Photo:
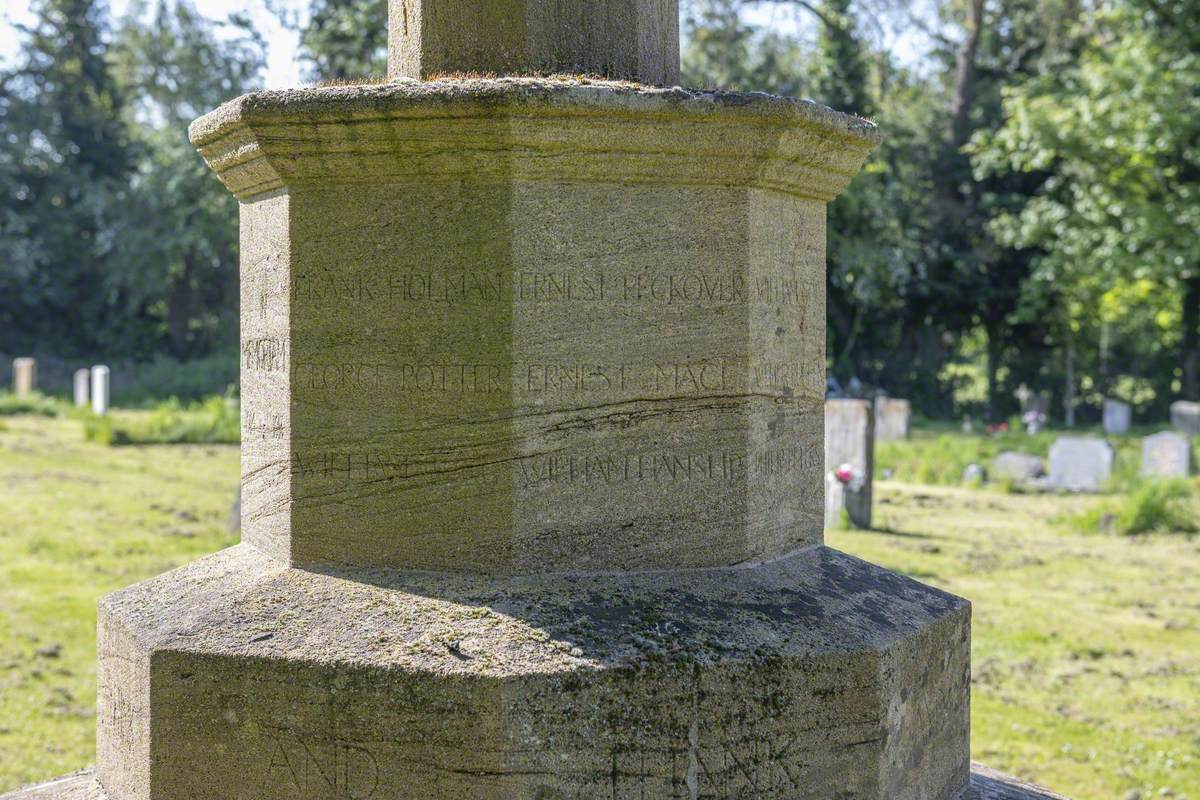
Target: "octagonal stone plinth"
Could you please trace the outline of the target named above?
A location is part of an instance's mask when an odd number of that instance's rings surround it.
[[[191,138],[242,204],[243,539],[295,566],[331,564],[503,573],[714,567],[772,558],[822,541],[825,203],[847,184],[878,137],[872,125],[812,104],[761,96],[658,90],[632,85],[506,79],[259,93],[243,97],[195,123]]]
[[[601,798],[822,798],[950,800],[968,779],[969,607],[964,601],[823,547],[755,568],[624,575],[521,577],[498,580],[415,573],[317,574],[284,567],[243,545],[107,597],[100,608],[98,773],[112,800],[261,800]]]

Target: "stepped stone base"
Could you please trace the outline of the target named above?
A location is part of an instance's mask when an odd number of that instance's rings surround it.
[[[114,800],[384,800],[419,797],[425,800],[581,800],[585,798],[782,798],[944,800],[959,797],[969,778],[969,606],[965,601],[822,546],[756,567],[645,573],[509,577],[388,572],[318,573],[288,568],[244,544],[107,597],[99,608],[98,773]]]
[[[1067,800],[1062,796],[1012,777],[1003,775],[978,764],[972,764],[970,785],[961,800]],[[104,794],[90,770],[0,797],[0,800],[105,800]]]

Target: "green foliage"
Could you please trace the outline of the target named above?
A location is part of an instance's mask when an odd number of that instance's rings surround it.
[[[747,91],[763,91],[778,95],[793,96],[803,94],[805,66],[798,43],[783,37],[759,30],[745,23],[741,17],[739,0],[695,0],[684,5],[685,46],[682,55],[683,82],[687,85],[702,88]]]
[[[182,361],[163,355],[137,367],[134,380],[122,388],[119,396],[114,398],[123,405],[138,406],[155,403],[163,398],[174,397],[184,401],[193,401],[208,397],[217,392],[229,393],[235,391],[239,380],[239,361],[237,351],[221,351],[203,358]]]
[[[237,444],[240,440],[240,422],[237,402],[230,397],[214,396],[206,400],[185,405],[175,398],[161,403],[150,411],[114,411],[106,416],[88,415],[84,420],[84,439],[105,445],[196,444]]]
[[[336,81],[387,75],[387,25],[388,21],[387,0],[311,0],[306,24],[300,28],[286,9],[281,7],[278,13],[285,23],[300,30],[301,57],[307,62],[309,79],[316,81]]]
[[[1166,480],[1147,480],[1136,481],[1128,491],[1067,519],[1075,528],[1085,533],[1114,533],[1124,535],[1134,535],[1152,533],[1193,533],[1198,530],[1197,521],[1200,510],[1200,493],[1193,484],[1184,479]]]
[[[0,392],[0,416],[31,415],[47,417],[55,417],[65,414],[66,404],[59,399],[45,396],[39,393],[19,397],[9,392]]]

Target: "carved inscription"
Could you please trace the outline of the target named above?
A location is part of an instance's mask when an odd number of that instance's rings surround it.
[[[378,759],[369,748],[359,743],[340,741],[319,741],[303,738],[293,732],[279,729],[268,736],[269,758],[266,780],[274,786],[282,783],[293,788],[297,796],[306,800],[368,800],[375,797],[379,788],[380,772]]]
[[[789,474],[801,470],[819,469],[823,463],[823,448],[790,443],[759,449],[749,455],[737,452],[644,452],[624,451],[589,453],[556,453],[530,456],[515,460],[523,488],[530,489],[551,485],[636,483],[667,485],[701,481],[724,483]],[[495,468],[497,463],[464,461],[442,462],[430,457],[412,457],[390,452],[363,449],[351,451],[292,452],[290,464],[291,474],[296,477],[347,481],[404,480],[450,472],[469,473]],[[511,462],[503,461],[501,465],[507,467]]]
[[[701,395],[745,393],[790,397],[823,378],[816,365],[799,362],[757,363],[752,366],[725,360],[640,364],[618,363],[533,363],[497,364],[429,362],[389,363],[296,361],[294,388],[333,392],[357,391],[441,395],[487,395],[517,390],[533,394],[561,395],[621,392],[637,394]]]
[[[648,305],[694,307],[717,307],[755,302],[775,306],[802,306],[808,293],[798,270],[786,270],[749,280],[740,272],[545,272],[533,271],[407,272],[391,275],[332,272],[295,276],[292,285],[293,298],[308,301],[354,303],[475,305],[506,303],[569,303],[607,305]]]
[[[288,366],[288,342],[285,338],[269,337],[244,339],[241,348],[242,364],[245,369],[251,370],[277,372],[285,371]]]

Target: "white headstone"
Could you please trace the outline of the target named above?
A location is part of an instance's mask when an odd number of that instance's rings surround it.
[[[835,527],[843,507],[846,511],[851,524],[856,528],[867,529],[871,528],[874,454],[874,415],[870,401],[850,399],[835,399],[825,401],[826,526]],[[830,494],[830,476],[840,485]],[[834,508],[832,503],[840,503],[840,507]]]
[[[1106,398],[1103,407],[1103,428],[1106,434],[1113,435],[1123,435],[1129,432],[1131,421],[1131,406],[1119,400]]]
[[[28,396],[36,390],[37,380],[37,361],[32,358],[18,358],[13,361],[13,378],[14,394],[19,397]]]
[[[1188,477],[1190,469],[1190,444],[1188,438],[1178,433],[1168,431],[1164,431],[1147,437],[1143,441],[1141,471],[1143,475],[1167,477]]]
[[[1077,492],[1099,492],[1111,475],[1114,457],[1113,449],[1105,440],[1092,437],[1059,437],[1050,448],[1048,486],[1055,489]]]
[[[1177,401],[1171,405],[1170,410],[1171,425],[1177,430],[1190,436],[1200,435],[1200,403],[1185,401]]]
[[[89,369],[82,368],[74,372],[73,383],[73,389],[74,405],[77,407],[86,407],[89,403],[91,374]]]
[[[909,400],[889,398],[877,398],[876,403],[876,424],[875,435],[876,441],[903,440],[908,438],[911,410]]]
[[[91,369],[91,397],[92,409],[95,414],[102,415],[106,414],[109,408],[109,367],[98,364]]]

